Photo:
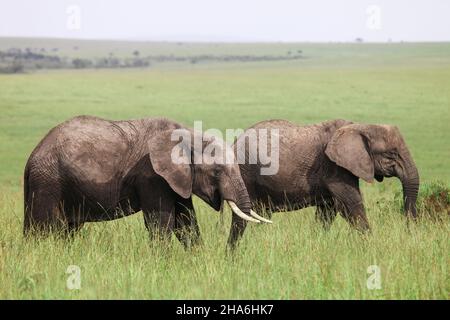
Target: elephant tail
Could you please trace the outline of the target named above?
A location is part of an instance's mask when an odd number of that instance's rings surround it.
[[[226,232],[225,229],[224,212],[224,201],[222,200],[219,212],[219,221],[217,222],[217,226],[220,231],[224,233]]]
[[[26,206],[28,198],[29,192],[29,178],[30,172],[29,165],[27,164],[24,171],[24,178],[23,182],[24,194],[24,210],[26,210]]]
[[[25,168],[23,184],[24,192],[24,233],[25,235],[30,226],[29,225],[29,221],[31,213],[32,205],[32,199],[30,199],[30,166],[28,162]]]

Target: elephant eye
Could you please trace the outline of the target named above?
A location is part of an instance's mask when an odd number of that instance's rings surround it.
[[[384,165],[385,166],[389,166],[393,164],[395,164],[395,157],[393,155],[389,154],[383,154],[383,156],[381,160],[381,161]]]
[[[397,152],[393,151],[389,151],[385,153],[385,156],[386,158],[394,160],[397,159],[398,155]]]
[[[213,174],[214,172],[214,176],[216,177],[219,177],[221,173],[221,170],[219,168],[215,168]]]

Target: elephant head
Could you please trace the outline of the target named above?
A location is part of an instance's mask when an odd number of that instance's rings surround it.
[[[368,182],[372,182],[374,178],[380,182],[386,177],[398,177],[402,184],[405,214],[416,217],[416,202],[419,186],[419,174],[414,162],[403,138],[398,128],[394,126],[382,125],[351,124],[341,127],[336,131],[327,145],[325,152],[329,159],[349,171],[354,175]]]
[[[251,208],[251,202],[243,180],[241,176],[239,167],[234,159],[227,159],[227,155],[234,157],[232,149],[221,139],[189,129],[180,128],[164,130],[155,133],[148,143],[150,160],[154,171],[163,178],[176,193],[184,198],[188,198],[195,194],[217,211],[221,208],[223,201],[227,201],[235,215],[244,220],[255,222],[271,222],[256,214]]]

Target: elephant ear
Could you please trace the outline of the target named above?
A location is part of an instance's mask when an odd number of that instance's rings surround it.
[[[192,194],[192,175],[190,149],[190,138],[189,131],[182,129],[176,129],[177,131],[175,135],[173,130],[168,130],[162,131],[155,135],[148,141],[149,157],[154,171],[164,179],[174,191],[182,197],[188,199]],[[173,137],[183,138],[180,140],[173,141]]]
[[[338,165],[346,169],[356,176],[363,179],[368,182],[373,182],[374,174],[374,164],[369,152],[365,137],[359,129],[350,125],[338,129],[332,137],[325,150],[325,153],[331,161],[335,162]]]

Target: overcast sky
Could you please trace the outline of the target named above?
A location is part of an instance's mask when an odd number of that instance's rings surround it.
[[[450,0],[251,0],[56,0],[0,0],[0,36],[23,36],[104,39],[206,41],[352,41],[358,37],[368,41],[450,41]]]

